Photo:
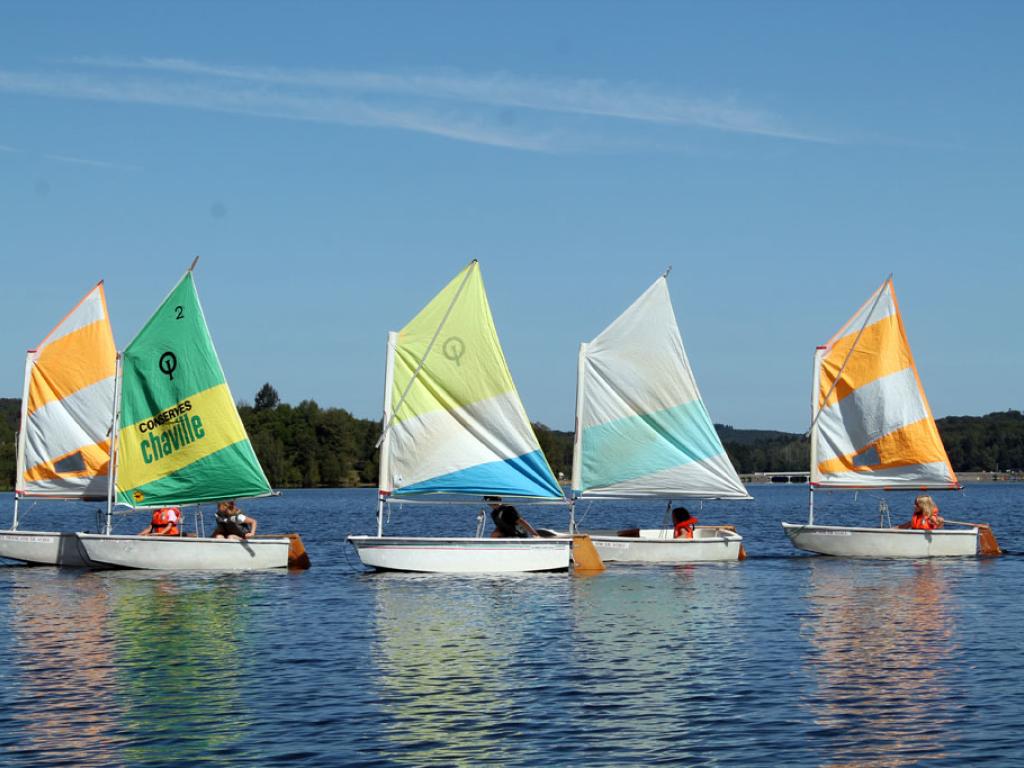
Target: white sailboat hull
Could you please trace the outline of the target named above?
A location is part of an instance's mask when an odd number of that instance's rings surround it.
[[[595,533],[589,534],[603,562],[610,563],[674,563],[732,561],[740,560],[743,537],[731,530],[712,527],[696,527],[694,539],[674,538],[672,529],[641,529],[639,537],[628,537]]]
[[[93,567],[159,570],[185,570],[192,571],[215,570],[239,571],[246,570],[261,570],[288,567],[290,538],[263,538],[238,541],[234,540],[201,538],[88,534],[75,534],[82,549]]]
[[[528,539],[513,538],[503,539],[477,538],[395,537],[349,536],[348,540],[355,548],[364,565],[382,570],[440,573],[513,573],[568,570],[571,553],[571,540],[534,538]]]
[[[807,525],[782,523],[785,532],[795,547],[802,550],[830,556],[857,558],[918,558],[975,556],[978,552],[978,528],[943,529],[932,531],[890,528],[866,528],[835,526]]]
[[[0,557],[21,561],[33,565],[44,565],[68,567],[86,567],[88,564],[79,547],[76,534],[72,532],[52,532],[13,530],[0,530]]]

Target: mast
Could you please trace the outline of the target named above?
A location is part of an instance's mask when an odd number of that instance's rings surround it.
[[[399,333],[389,331],[387,341],[383,414],[383,421],[384,429],[380,443],[378,489],[377,530],[377,536],[382,537],[383,530],[384,505],[391,490],[389,461],[390,455],[390,425],[392,416],[391,409],[391,392],[393,385],[394,359]]]
[[[33,358],[36,350],[30,350],[26,353],[25,372],[21,405],[20,427],[17,437],[16,472],[14,506],[12,524],[12,530],[18,530],[18,511],[20,495],[19,488],[22,484],[25,470],[25,448],[29,392]]]
[[[815,348],[814,359],[814,366],[812,376],[812,397],[811,404],[812,422],[810,432],[810,460],[808,484],[809,492],[808,525],[814,525],[814,474],[817,463],[817,437],[818,431],[817,426],[819,411],[819,403],[818,394],[820,383],[820,372],[822,357],[826,346],[819,346]]]
[[[582,415],[584,399],[584,383],[587,343],[581,343],[579,347],[578,358],[574,437],[569,510],[570,515],[569,524],[569,533],[575,533],[575,521],[574,510],[577,491],[581,488],[582,476]]]
[[[116,483],[117,449],[119,433],[120,411],[120,391],[122,375],[122,356],[119,352],[116,357],[114,389],[113,415],[111,425],[111,433],[108,469],[107,506],[104,527],[104,534],[110,536],[112,531],[113,507]]]

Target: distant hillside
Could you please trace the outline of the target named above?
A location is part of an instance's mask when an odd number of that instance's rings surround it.
[[[15,433],[18,428],[20,417],[20,399],[10,398],[0,398],[0,438],[5,438],[10,433]]]
[[[376,484],[378,468],[374,445],[381,429],[378,421],[357,418],[342,408],[320,408],[314,401],[305,401],[296,406],[280,403],[276,391],[268,383],[258,392],[252,405],[240,403],[240,414],[271,483],[276,487],[341,487]],[[936,421],[954,468],[961,471],[1024,470],[1024,414],[1018,411],[1006,411],[979,417],[963,416],[942,418]],[[809,441],[799,434],[770,430],[745,430],[726,425],[715,426],[738,473],[806,471],[809,463]],[[0,398],[0,489],[12,488],[15,469],[15,436],[19,418],[20,400]],[[567,480],[571,477],[573,434],[534,423],[539,443],[556,474]]]
[[[806,470],[809,459],[808,441],[798,434],[769,430],[740,430],[727,425],[716,425],[715,428],[734,465],[740,473],[795,470]],[[566,481],[571,477],[573,433],[553,430],[542,424],[533,424],[542,448],[556,474],[561,473]]]
[[[730,443],[741,445],[752,445],[768,441],[789,441],[798,440],[803,436],[799,434],[770,430],[751,430],[737,429],[729,425],[715,424],[715,428],[723,444]]]
[[[1012,410],[978,417],[968,416],[938,418],[936,423],[954,469],[964,471],[1024,470],[1024,412]],[[801,434],[770,430],[744,430],[716,423],[715,428],[737,471],[743,473],[785,471],[807,471],[809,463],[809,440]],[[561,471],[567,479],[571,473],[573,433],[551,430],[543,425],[535,425],[540,442],[556,473]]]
[[[13,488],[14,484],[16,464],[16,447],[15,443],[20,417],[20,399],[6,398],[0,398],[0,489],[7,490]]]
[[[739,430],[727,425],[715,425],[716,430],[737,472],[744,474],[759,472],[794,471],[806,471],[809,464],[809,440],[799,434],[768,430]]]
[[[982,417],[965,416],[945,417],[936,421],[952,465],[957,471],[971,471],[1024,470],[1024,413],[1014,410],[987,414]]]

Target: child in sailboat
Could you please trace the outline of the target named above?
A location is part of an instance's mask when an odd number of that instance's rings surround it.
[[[257,524],[255,518],[244,514],[234,501],[223,501],[218,503],[216,517],[217,525],[212,534],[212,538],[223,538],[235,540],[248,539],[255,535]]]
[[[181,512],[179,507],[165,507],[154,510],[152,516],[150,524],[137,535],[144,536],[154,535],[161,536],[180,536],[179,525],[181,521]]]
[[[698,523],[698,519],[692,516],[686,508],[682,507],[678,507],[672,510],[673,526],[673,537],[692,539],[694,535],[694,527]]]
[[[944,519],[939,516],[938,507],[932,498],[927,495],[916,496],[914,509],[911,520],[898,526],[900,529],[933,530],[941,528],[944,524]]]
[[[487,496],[483,499],[490,505],[492,510],[491,515],[495,525],[495,530],[491,533],[492,538],[517,538],[535,537],[539,535],[529,522],[520,516],[515,507],[502,503],[502,498],[495,496]]]

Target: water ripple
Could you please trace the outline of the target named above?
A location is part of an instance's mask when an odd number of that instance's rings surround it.
[[[789,549],[777,522],[800,518],[807,496],[794,488],[755,489],[756,501],[727,518],[743,531],[751,557],[743,563],[613,568],[598,576],[442,577],[368,573],[356,567],[341,534],[372,526],[372,492],[302,492],[252,503],[262,523],[304,531],[315,567],[306,573],[211,575],[68,571],[0,566],[0,764],[16,766],[341,765],[378,766],[690,765],[697,766],[937,766],[1024,764],[1019,725],[1024,713],[1021,582],[1024,557],[933,562],[856,562],[803,556]],[[1024,552],[1024,488],[989,486],[943,504],[946,515],[964,518],[983,508],[1006,547]],[[466,533],[442,516],[398,510],[391,523],[399,530]],[[632,509],[596,506],[588,514],[593,525],[651,521]],[[853,502],[824,496],[819,515],[853,515]],[[537,525],[559,525],[558,511],[540,510],[529,515]],[[77,521],[54,511],[52,521],[74,529]],[[725,514],[725,506],[700,510],[702,520]],[[31,514],[47,523],[43,506]]]

